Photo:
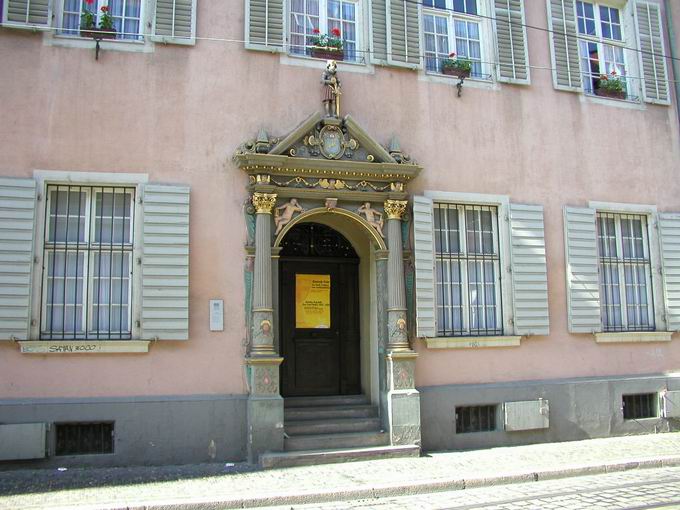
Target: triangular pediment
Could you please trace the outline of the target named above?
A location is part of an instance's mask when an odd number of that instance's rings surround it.
[[[256,138],[241,145],[235,156],[247,154],[258,154],[308,160],[327,160],[339,162],[352,162],[365,164],[414,165],[408,156],[402,152],[398,140],[393,137],[385,147],[364,130],[349,114],[342,118],[322,116],[318,111],[309,116],[285,136],[273,136],[261,129]],[[306,166],[311,165],[312,161],[307,161]]]

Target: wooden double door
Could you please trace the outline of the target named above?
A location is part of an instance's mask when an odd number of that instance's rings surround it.
[[[279,298],[280,346],[284,361],[281,367],[281,391],[283,396],[311,396],[359,394],[361,390],[360,365],[358,258],[281,257],[280,261]]]

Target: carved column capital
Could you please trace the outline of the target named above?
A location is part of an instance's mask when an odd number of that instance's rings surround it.
[[[254,192],[252,198],[252,202],[258,214],[271,214],[276,202],[277,194],[271,194],[258,192]]]
[[[400,220],[405,212],[408,202],[407,200],[395,200],[389,199],[384,202],[384,209],[387,215],[388,219],[396,219]]]

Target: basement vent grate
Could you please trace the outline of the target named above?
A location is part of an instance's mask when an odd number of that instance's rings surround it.
[[[92,422],[90,423],[63,423],[55,425],[56,431],[56,448],[55,452],[56,456],[76,455],[99,454],[108,454],[113,453],[113,446],[114,422]]]
[[[653,393],[641,394],[623,395],[623,415],[625,420],[648,418],[655,418],[659,416],[658,411],[658,401],[657,394]]]
[[[485,405],[483,406],[468,406],[455,408],[456,426],[456,433],[461,433],[484,432],[496,430],[496,405]]]

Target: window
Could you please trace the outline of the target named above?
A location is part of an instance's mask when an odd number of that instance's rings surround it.
[[[355,0],[290,0],[290,52],[295,55],[310,55],[313,37],[323,34],[331,34],[334,29],[340,31],[340,38],[343,42],[344,60],[355,62],[364,60],[359,50],[359,42],[360,28],[359,24],[360,10],[360,3]]]
[[[656,393],[652,393],[648,394],[639,394],[623,395],[622,399],[623,407],[624,420],[634,419],[653,418],[658,417],[658,399]]]
[[[114,423],[110,422],[98,423],[66,423],[56,424],[56,440],[55,455],[59,456],[74,455],[99,454],[108,454],[114,452],[113,446],[114,440]]]
[[[462,205],[438,203],[433,206],[436,279],[435,290],[437,326],[437,336],[480,336],[499,335],[503,334],[502,319],[498,223],[498,209],[494,206]]]
[[[625,94],[629,91],[625,53],[624,32],[621,11],[616,8],[589,2],[577,1],[576,7],[579,41],[579,54],[584,90],[588,93],[596,95],[605,74],[609,80],[612,76],[622,81]]]
[[[597,213],[597,227],[602,324],[605,332],[628,331],[650,331],[655,329],[651,275],[650,251],[647,216],[632,214],[619,214],[601,212]]]
[[[455,52],[458,57],[469,59],[472,63],[471,76],[481,78],[487,77],[486,67],[483,61],[482,26],[478,4],[479,0],[423,0],[423,30],[425,49],[425,60],[426,70],[439,73],[444,59],[448,58],[450,53]]]
[[[40,338],[46,340],[85,339],[131,339],[132,263],[135,187],[110,187],[47,185],[45,219]]]
[[[96,18],[96,27],[100,23],[102,15],[101,7],[107,7],[113,21],[117,39],[136,40],[142,39],[141,33],[143,28],[142,17],[142,0],[89,0],[63,0],[62,20],[60,33],[66,35],[80,35],[81,18],[84,12],[88,11],[94,14]]]
[[[484,405],[482,406],[476,406],[456,407],[455,411],[456,425],[456,433],[467,433],[493,431],[496,429],[496,405]]]

